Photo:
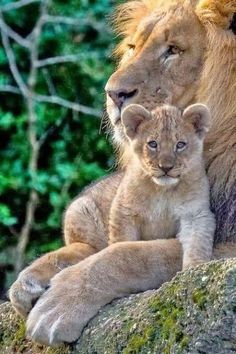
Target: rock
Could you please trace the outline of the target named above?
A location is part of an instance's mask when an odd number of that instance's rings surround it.
[[[22,353],[43,354],[133,354],[139,353],[152,354],[230,354],[236,353],[236,258],[225,261],[215,261],[177,275],[170,283],[166,283],[158,290],[154,290],[139,294],[115,301],[101,310],[85,329],[79,341],[73,346],[65,346],[56,349],[40,346],[26,339],[24,322],[17,316],[8,302],[0,306],[0,354]]]
[[[13,308],[9,302],[4,302],[6,303],[0,305],[0,353],[3,354],[65,354],[69,354],[69,347],[66,346],[56,349],[39,345],[31,341],[26,339],[25,334],[25,322],[20,316],[16,314]]]

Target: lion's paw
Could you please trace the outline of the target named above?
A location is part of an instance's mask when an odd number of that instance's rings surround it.
[[[68,292],[65,286],[64,290],[61,286],[54,286],[54,283],[39,300],[28,316],[27,325],[27,336],[33,340],[42,344],[53,346],[57,346],[65,342],[71,343],[78,339],[84,327],[91,317],[89,306],[79,298],[77,291],[73,292],[73,287]]]
[[[80,324],[79,317],[77,317],[75,313],[73,308],[63,308],[57,305],[52,307],[50,305],[50,301],[49,304],[45,298],[43,302],[40,299],[40,304],[37,304],[30,314],[27,321],[27,336],[31,339],[39,343],[52,346],[57,346],[65,342],[74,342],[80,335],[83,328]]]
[[[19,274],[18,279],[14,282],[9,291],[10,300],[16,311],[22,315],[22,316],[26,317],[40,296],[47,290],[48,284],[44,281],[40,281],[35,275],[28,271],[26,273],[25,271]]]

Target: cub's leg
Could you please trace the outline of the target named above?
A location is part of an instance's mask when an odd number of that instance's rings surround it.
[[[137,225],[140,223],[137,219],[137,214],[135,217],[134,205],[128,205],[129,201],[125,201],[124,192],[119,190],[118,190],[116,195],[112,203],[110,212],[109,221],[109,245],[117,242],[130,241],[136,241],[140,240],[140,231]],[[123,186],[121,184],[120,188]]]
[[[182,269],[187,269],[187,268],[196,266],[202,263],[208,262],[212,259],[213,245],[215,226],[215,220],[214,216],[210,211],[206,211],[202,210],[202,211],[195,215],[186,215],[181,221],[181,230],[178,236],[183,248],[183,264]]]
[[[46,290],[49,287],[51,278],[65,268],[79,262],[85,258],[95,253],[95,249],[87,244],[75,243],[61,248],[57,251],[51,252],[41,257],[34,262],[20,273],[17,279],[10,288],[9,295],[11,302],[14,307],[22,316],[26,317],[36,301]]]

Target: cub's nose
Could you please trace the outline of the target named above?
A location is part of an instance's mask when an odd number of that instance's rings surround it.
[[[115,104],[120,110],[122,106],[127,99],[131,98],[137,94],[138,90],[137,89],[130,91],[124,90],[120,90],[114,91],[116,90],[109,90],[109,88],[106,92],[111,98]]]
[[[166,165],[162,164],[159,164],[158,167],[166,174],[173,169],[174,165],[172,164],[164,164]]]

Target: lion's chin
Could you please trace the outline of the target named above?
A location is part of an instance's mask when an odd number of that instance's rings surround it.
[[[179,182],[179,178],[177,178],[169,176],[162,176],[160,177],[152,177],[153,182],[158,185],[161,186],[173,186],[178,184]]]

